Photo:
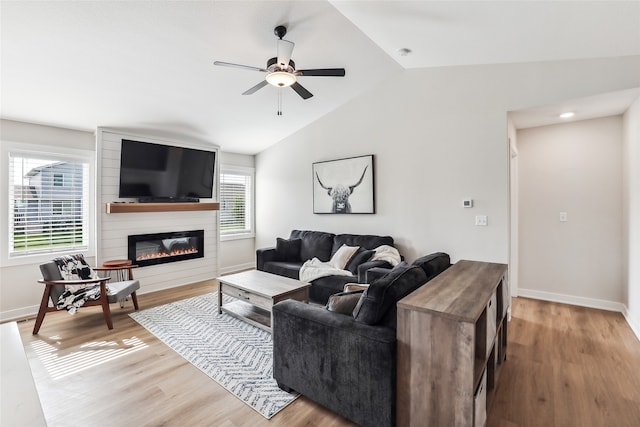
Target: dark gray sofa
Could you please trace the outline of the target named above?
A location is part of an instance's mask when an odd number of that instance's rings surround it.
[[[292,230],[288,240],[277,239],[277,247],[264,248],[256,250],[256,266],[257,270],[263,271],[288,277],[299,280],[299,271],[304,262],[315,257],[324,262],[329,261],[334,253],[344,244],[348,246],[357,246],[364,250],[372,250],[383,245],[395,246],[393,237],[387,236],[344,234],[336,234],[318,231]],[[365,283],[367,269],[378,267],[391,269],[392,265],[385,261],[369,261],[346,267],[352,271],[353,276],[334,276],[322,277],[311,282],[310,295],[310,301],[320,304],[326,304],[330,296],[343,291],[345,283]]]
[[[323,307],[315,306],[292,300],[287,300],[274,305],[272,314],[273,318],[274,377],[282,389],[296,391],[361,426],[395,426],[396,390],[396,305],[397,301],[422,286],[450,266],[450,257],[443,253],[436,253],[418,259],[411,265],[402,263],[371,283],[370,287],[362,293],[352,313],[344,314],[330,311]]]

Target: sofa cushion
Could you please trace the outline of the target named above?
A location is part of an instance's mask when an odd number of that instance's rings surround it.
[[[316,257],[326,263],[331,257],[334,237],[335,235],[330,233],[315,231],[311,231],[291,230],[290,239],[301,239],[300,258],[301,261],[305,261]]]
[[[330,265],[337,269],[344,270],[347,264],[354,254],[358,251],[359,247],[355,246],[351,246],[343,245],[333,254],[329,262]]]
[[[358,276],[358,267],[363,263],[368,261],[375,252],[374,250],[368,250],[361,247],[349,260],[345,267],[345,269],[349,271],[353,274]]]
[[[358,246],[365,249],[374,249],[380,246],[385,245],[393,246],[394,244],[393,238],[389,236],[363,235],[346,234],[335,235],[333,242],[332,253],[335,253],[342,245],[353,246]]]
[[[353,311],[364,291],[362,290],[355,290],[357,291],[352,291],[335,294],[330,296],[326,306],[327,310],[343,314],[352,315]]]
[[[291,239],[289,240],[281,238],[277,238],[276,245],[276,249],[275,260],[280,261],[291,262],[295,262],[300,261],[300,257],[301,239]]]
[[[424,270],[417,266],[409,265],[405,262],[401,262],[386,275],[370,284],[369,288],[365,292],[354,310],[353,315],[356,321],[371,325],[379,323],[391,308],[395,308],[396,302],[425,283],[427,279]]]

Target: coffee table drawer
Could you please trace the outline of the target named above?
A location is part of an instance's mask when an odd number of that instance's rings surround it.
[[[272,299],[267,297],[262,296],[240,289],[233,287],[223,283],[221,284],[223,293],[232,297],[248,302],[253,305],[270,311],[273,304]]]

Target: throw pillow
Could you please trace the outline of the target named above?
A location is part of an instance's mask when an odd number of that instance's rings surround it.
[[[372,256],[375,252],[375,250],[367,250],[361,247],[349,260],[345,268],[345,269],[350,271],[352,274],[357,275],[358,273],[358,267],[363,263],[368,261]]]
[[[97,277],[84,258],[83,254],[73,254],[75,255],[70,255],[58,257],[53,260],[57,265],[63,279],[66,280],[84,280]]]
[[[353,312],[356,321],[371,325],[379,323],[390,309],[402,298],[422,285],[428,280],[423,269],[417,266],[408,265],[406,262],[401,262],[387,274],[379,279],[371,283],[369,287],[364,293]]]
[[[359,247],[357,246],[351,246],[343,245],[337,250],[331,258],[329,262],[330,265],[337,269],[343,270],[346,266],[351,257],[358,251]]]
[[[344,289],[343,290],[344,292],[357,291],[362,291],[366,290],[369,286],[369,284],[362,284],[348,283],[344,285]]]
[[[363,294],[364,290],[357,290],[359,291],[345,292],[335,294],[330,296],[327,303],[326,308],[329,311],[335,312],[343,314],[351,315],[358,302]]]
[[[281,238],[277,238],[276,245],[276,261],[295,262],[300,261],[300,255],[301,239],[293,239],[289,240]]]

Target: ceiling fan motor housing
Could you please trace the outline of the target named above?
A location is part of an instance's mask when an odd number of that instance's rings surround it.
[[[289,60],[289,65],[286,69],[282,69],[278,64],[278,58],[276,57],[272,57],[274,58],[270,58],[267,62],[267,70],[270,72],[278,71],[293,72],[295,71],[295,63],[293,60]]]

